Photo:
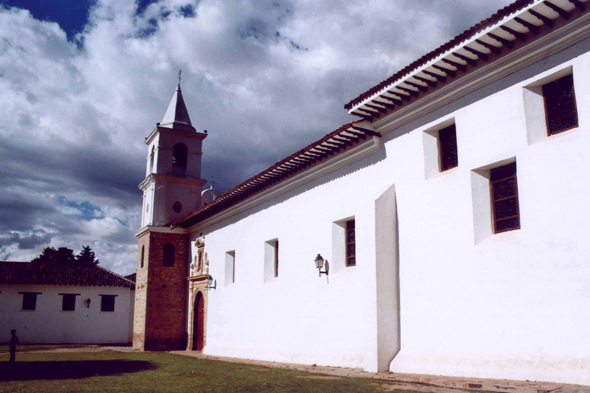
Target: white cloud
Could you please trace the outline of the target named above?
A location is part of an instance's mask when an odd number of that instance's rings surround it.
[[[225,190],[351,119],[342,108],[346,102],[509,2],[499,0],[476,4],[466,0],[413,1],[357,0],[346,1],[286,0],[238,1],[204,0],[194,4],[195,17],[183,17],[181,10],[190,0],[165,0],[149,5],[139,16],[134,0],[98,0],[91,10],[87,27],[71,43],[57,24],[34,19],[27,10],[0,7],[0,118],[4,119],[0,134],[0,152],[4,158],[0,171],[0,258],[25,261],[39,254],[44,246],[68,246],[78,252],[83,244],[91,244],[104,266],[126,274],[135,269],[137,247],[132,233],[138,228],[141,197],[136,185],[143,180],[146,150],[143,140],[162,117],[175,86],[178,68],[183,68],[183,90],[193,123],[199,130],[208,129],[209,137],[204,141],[203,178],[213,175]],[[76,208],[59,205],[60,198],[99,206],[102,214],[88,219]]]

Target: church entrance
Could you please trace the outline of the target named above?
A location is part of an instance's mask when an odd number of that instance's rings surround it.
[[[199,290],[196,297],[193,310],[194,314],[193,318],[193,350],[202,351],[204,344],[204,311],[205,313],[204,299],[202,294]]]

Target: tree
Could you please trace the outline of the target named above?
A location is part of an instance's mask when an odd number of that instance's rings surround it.
[[[90,264],[95,265],[99,264],[99,260],[95,258],[95,253],[91,250],[90,246],[83,246],[83,248],[81,252],[76,257],[77,262],[81,264]]]
[[[54,263],[63,264],[76,263],[76,258],[72,250],[66,247],[61,247],[57,249],[50,247],[45,248],[40,256],[32,260],[31,262],[36,263]]]
[[[35,263],[60,264],[80,264],[97,265],[100,261],[95,257],[95,253],[91,250],[90,246],[83,246],[82,250],[79,254],[75,256],[73,250],[66,247],[61,247],[57,249],[50,247],[45,248],[39,257],[35,258],[30,262]]]

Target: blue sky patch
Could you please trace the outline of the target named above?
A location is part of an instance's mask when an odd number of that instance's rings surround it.
[[[96,0],[0,0],[0,4],[10,7],[15,7],[28,9],[35,18],[41,20],[46,21],[57,22],[66,33],[70,42],[76,34],[82,31],[88,20],[89,9],[96,3]]]
[[[83,220],[88,221],[99,218],[104,218],[105,216],[100,207],[92,204],[87,201],[79,202],[71,201],[63,197],[61,198],[63,205],[74,208],[80,211],[81,217]]]

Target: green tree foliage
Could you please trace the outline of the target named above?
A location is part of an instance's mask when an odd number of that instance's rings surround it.
[[[95,253],[91,250],[90,246],[83,246],[83,248],[81,252],[76,256],[76,260],[81,264],[91,264],[95,265],[99,264],[99,260],[95,258]]]
[[[70,264],[86,264],[97,265],[100,261],[95,257],[95,253],[91,250],[90,246],[83,246],[82,252],[75,256],[73,250],[66,247],[61,247],[57,249],[50,247],[45,248],[39,257],[34,258],[31,262],[36,263]]]

